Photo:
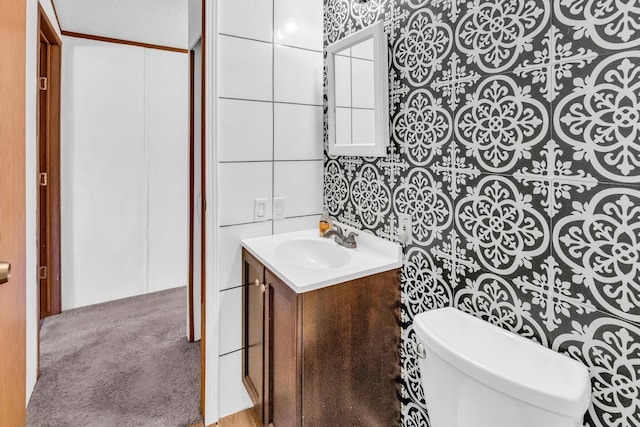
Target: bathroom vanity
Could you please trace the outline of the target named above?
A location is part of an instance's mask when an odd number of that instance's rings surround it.
[[[376,257],[371,248],[345,249],[328,240],[314,236],[314,230],[247,240],[243,241],[242,273],[243,277],[243,364],[242,368],[243,382],[264,425],[278,427],[301,426],[400,426],[400,323],[400,252],[398,246],[397,257]],[[277,250],[293,240],[296,255]],[[358,265],[358,257],[369,258],[369,269]],[[305,256],[315,262],[315,269],[295,256]],[[317,254],[315,249],[308,251],[307,246],[322,248],[328,255]],[[340,257],[325,265],[324,261],[337,252]],[[346,256],[349,262],[338,261]],[[325,279],[328,273],[333,279]]]

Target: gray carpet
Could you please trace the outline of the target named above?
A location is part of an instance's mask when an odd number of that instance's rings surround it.
[[[113,427],[117,426],[166,427],[186,426],[200,421],[199,393],[200,355],[199,343],[189,343],[185,336],[186,308],[186,287],[160,292],[67,311],[46,319],[41,330],[41,374],[27,408],[28,427]]]

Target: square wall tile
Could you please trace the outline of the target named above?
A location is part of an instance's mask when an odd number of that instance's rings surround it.
[[[323,47],[323,2],[318,0],[274,0],[274,42],[291,46],[301,47],[318,51],[322,51]]]
[[[274,97],[276,102],[288,102],[317,105],[322,105],[323,83],[323,53],[276,45],[274,57]]]
[[[640,190],[636,188],[606,183],[598,183],[589,187],[585,186],[586,182],[573,179],[558,179],[553,182],[554,188],[563,188],[564,198],[557,193],[553,194],[554,207],[559,207],[552,219],[553,225],[552,243],[554,256],[557,262],[557,276],[564,282],[567,289],[576,299],[589,302],[599,310],[629,322],[640,324],[640,304],[636,304],[638,282],[637,275],[639,265],[636,254],[638,249],[631,249],[640,221],[636,213],[640,206]]]
[[[219,416],[222,417],[250,408],[253,404],[242,382],[242,351],[238,351],[219,357]]]
[[[220,300],[220,316],[219,323],[220,327],[219,344],[219,355],[223,355],[235,351],[242,349],[242,287],[224,290],[219,292]]]
[[[290,218],[273,222],[274,230],[274,234],[279,234],[284,233],[304,230],[316,228],[317,230],[320,215],[311,215],[302,217]]]
[[[224,99],[218,99],[218,119],[217,126],[219,154],[219,161],[242,161],[271,160],[273,147],[273,103],[264,102]]]
[[[219,36],[218,53],[218,96],[225,98],[237,98],[251,100],[272,101],[272,44],[226,36]]]
[[[264,221],[271,219],[272,177],[272,162],[255,162],[251,163],[219,163],[219,198],[220,226],[254,222],[254,198],[267,198]]]
[[[271,42],[273,34],[273,5],[271,1],[257,0],[219,0],[218,27],[218,32],[224,34],[237,36]]]
[[[259,237],[272,234],[272,225],[271,221],[224,227],[219,228],[218,264],[220,283],[221,288],[224,289],[242,285],[242,248],[241,241],[246,238]]]
[[[285,217],[289,217],[319,214],[322,212],[323,169],[323,160],[317,161],[292,161],[276,162],[274,169],[274,197],[286,197],[286,206]]]
[[[321,106],[309,106],[294,104],[285,104],[275,103],[274,108],[274,160],[317,160],[323,158],[323,111]]]

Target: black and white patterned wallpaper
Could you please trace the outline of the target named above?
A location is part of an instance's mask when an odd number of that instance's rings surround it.
[[[429,426],[414,349],[413,317],[435,307],[454,306],[575,358],[589,367],[592,383],[592,401],[584,425],[594,427],[640,427],[640,2],[636,0],[372,0],[364,4],[349,0],[325,0],[325,46],[378,20],[384,20],[389,49],[391,143],[386,158],[325,157],[324,201],[329,212],[341,221],[395,241],[399,213],[411,213],[414,239],[405,246],[402,285],[403,426]]]

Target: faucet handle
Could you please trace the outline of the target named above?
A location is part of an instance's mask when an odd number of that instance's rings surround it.
[[[350,232],[347,236],[345,240],[346,245],[344,246],[351,248],[355,248],[357,247],[357,243],[355,239],[358,235],[358,234],[354,232]]]

